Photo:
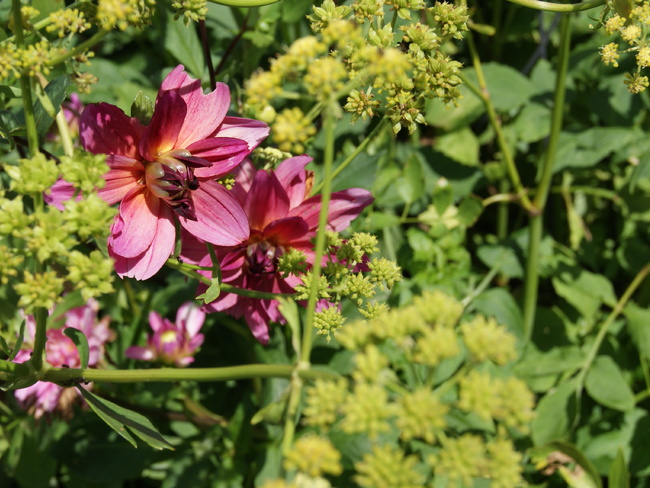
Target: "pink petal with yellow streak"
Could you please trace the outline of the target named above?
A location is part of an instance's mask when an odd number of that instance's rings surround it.
[[[150,123],[147,127],[140,141],[139,147],[141,155],[146,159],[150,161],[156,160],[159,155],[179,147],[176,145],[179,133],[186,117],[187,109],[186,104],[179,94],[173,91],[163,93],[158,97],[152,119]]]
[[[94,154],[109,154],[120,155],[135,159],[138,158],[138,145],[146,128],[136,119],[126,116],[123,111],[112,105],[105,103],[87,105],[80,118],[80,137],[82,146],[85,150]]]
[[[187,231],[196,237],[212,244],[222,246],[229,246],[236,245],[248,239],[250,232],[246,215],[238,202],[223,186],[213,181],[206,180],[201,182],[199,188],[191,193],[197,220],[193,221],[179,216],[180,222]]]

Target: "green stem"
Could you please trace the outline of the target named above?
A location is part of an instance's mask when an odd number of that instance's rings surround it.
[[[102,29],[95,34],[87,40],[76,46],[72,49],[66,52],[47,61],[47,66],[54,66],[59,64],[73,57],[83,53],[95,46],[98,42],[106,36],[110,31]]]
[[[585,377],[588,371],[596,357],[602,343],[610,327],[623,310],[633,294],[650,272],[650,264],[646,264],[635,277],[616,304],[611,312],[599,330],[593,345],[592,345],[587,358],[578,375],[578,389],[580,390],[584,384]]]
[[[543,223],[542,216],[548,196],[563,119],[568,63],[570,49],[571,33],[570,16],[564,15],[560,23],[560,39],[557,74],[551,128],[548,145],[542,168],[542,173],[533,204],[537,212],[531,215],[530,222],[530,232],[523,301],[524,305],[523,314],[525,338],[530,341],[533,329],[537,303],[539,275],[539,250],[543,232]]]
[[[26,364],[16,363],[9,361],[4,360],[0,360],[0,371],[6,373],[20,375],[27,375],[30,373],[30,369]]]
[[[56,383],[75,381],[94,381],[112,383],[172,382],[185,380],[190,381],[204,382],[276,377],[285,378],[290,378],[295,374],[306,380],[311,380],[319,378],[337,378],[338,375],[318,370],[303,369],[295,373],[296,369],[293,365],[279,364],[252,364],[215,368],[169,368],[147,369],[113,370],[56,368],[49,369],[44,375],[42,380]]]
[[[62,108],[58,113],[56,117],[56,122],[59,134],[60,139],[63,147],[64,152],[66,156],[73,156],[74,148],[70,134],[69,125],[65,117],[64,112]]]
[[[232,7],[240,7],[244,8],[253,7],[258,7],[272,4],[277,2],[281,0],[207,0],[213,3],[224,5]]]
[[[334,117],[331,103],[336,103],[333,99],[324,111],[324,133],[325,137],[323,177],[323,187],[319,217],[318,231],[316,236],[315,253],[314,261],[311,272],[311,284],[304,326],[303,341],[301,353],[301,362],[309,365],[313,336],[313,328],[316,304],[318,297],[319,282],[321,274],[321,263],[325,248],[325,243],[333,174],[334,144]]]
[[[223,283],[221,283],[220,288],[222,292],[237,294],[237,295],[261,299],[275,299],[279,297],[293,297],[293,294],[286,294],[265,292],[254,290],[244,289]],[[179,263],[176,259],[171,258],[167,260],[166,265],[181,272],[185,275],[209,286],[211,285],[211,279],[203,275],[194,269],[187,267],[190,266],[183,263]]]
[[[529,212],[533,214],[534,210],[532,203],[526,194],[526,190],[523,185],[510,149],[506,140],[499,117],[492,102],[484,75],[482,69],[482,65],[471,32],[467,32],[465,36],[476,75],[479,86],[478,88],[472,83],[465,76],[461,75],[463,81],[483,102],[486,108],[492,127],[494,128],[500,150],[510,179],[513,185],[515,193],[520,197],[522,206]]]
[[[364,151],[367,147],[381,132],[388,124],[389,120],[388,118],[384,117],[373,129],[370,133],[344,161],[338,165],[332,175],[332,179],[336,178],[359,154]],[[311,192],[310,192],[312,196],[321,191],[324,185],[324,180],[319,183],[320,184],[314,186]]]
[[[565,12],[563,13],[582,11],[605,5],[606,0],[588,0],[580,3],[572,4],[561,4],[537,0],[507,0],[513,3],[526,7],[538,10],[557,12]]]

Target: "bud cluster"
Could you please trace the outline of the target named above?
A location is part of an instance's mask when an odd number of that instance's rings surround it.
[[[282,150],[299,152],[314,134],[312,122],[324,105],[333,101],[345,99],[343,110],[351,113],[354,120],[384,115],[390,119],[395,133],[406,127],[412,133],[419,124],[424,124],[425,98],[439,98],[448,104],[456,104],[460,96],[458,89],[460,64],[444,53],[443,45],[453,39],[461,39],[463,31],[467,30],[468,13],[466,7],[439,2],[428,8],[419,0],[399,1],[359,0],[349,5],[337,5],[331,0],[326,0],[319,6],[315,6],[309,18],[314,35],[301,38],[294,42],[284,54],[272,60],[269,70],[256,72],[246,84],[246,108],[250,114],[273,124],[272,135]],[[284,99],[294,99],[309,101],[317,103],[306,115],[296,107],[289,108],[277,115],[273,104]]]

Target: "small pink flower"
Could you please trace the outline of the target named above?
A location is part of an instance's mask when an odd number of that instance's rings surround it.
[[[88,367],[96,366],[104,356],[104,344],[111,339],[112,334],[108,324],[110,317],[105,317],[97,322],[98,303],[94,299],[90,299],[85,306],[72,309],[65,314],[65,326],[59,329],[48,329],[45,349],[47,362],[54,367],[80,368],[81,364],[78,352],[72,340],[63,333],[63,328],[72,327],[83,332],[88,341],[90,353]],[[37,419],[45,413],[57,410],[66,415],[71,414],[71,403],[78,396],[73,389],[66,389],[54,383],[40,381],[31,386],[14,392],[14,396],[22,408],[31,412]],[[25,344],[32,344],[35,332],[35,322],[33,316],[26,316]],[[28,360],[32,353],[32,349],[23,349],[16,355],[15,362],[22,363]]]
[[[321,203],[321,195],[307,198],[311,188],[311,173],[303,169],[312,159],[307,156],[299,156],[284,160],[275,171],[256,171],[247,160],[239,167],[233,192],[241,203],[247,215],[250,228],[250,238],[237,246],[215,248],[220,264],[223,282],[240,288],[277,293],[291,293],[300,281],[295,275],[284,278],[277,272],[277,258],[292,247],[304,252],[309,263],[313,263],[314,256],[312,240],[316,234]],[[273,322],[285,323],[275,300],[262,300],[223,292],[216,300],[206,305],[205,309],[210,312],[222,311],[238,318],[244,317],[253,334],[261,343],[266,344],[269,339],[268,323]],[[369,191],[357,188],[332,193],[329,206],[328,229],[338,231],[345,229],[373,199]],[[211,261],[205,250],[205,246],[188,238],[184,239],[183,258],[187,261],[211,267]]]
[[[161,317],[156,311],[151,311],[149,315],[149,321],[153,334],[148,337],[147,347],[135,346],[129,347],[125,353],[128,358],[149,361],[157,361],[168,365],[186,366],[194,361],[194,355],[204,340],[204,335],[199,333],[205,319],[205,314],[198,306],[191,302],[186,302],[178,309],[175,323]]]
[[[136,118],[128,117],[118,107],[105,103],[88,105],[80,118],[80,138],[84,149],[95,154],[106,154],[110,169],[106,176],[106,185],[98,193],[109,204],[120,203],[119,212],[112,226],[107,248],[119,275],[143,279],[149,278],[159,271],[173,250],[176,236],[175,219],[191,235],[216,245],[235,245],[249,237],[245,214],[237,200],[216,179],[231,172],[268,134],[269,130],[265,122],[226,116],[230,103],[228,86],[219,82],[212,93],[203,94],[200,81],[189,77],[180,64],[164,80],[158,93],[154,112],[149,125],[143,126]],[[49,201],[60,207],[62,201],[71,197],[70,185],[62,181],[54,185]]]

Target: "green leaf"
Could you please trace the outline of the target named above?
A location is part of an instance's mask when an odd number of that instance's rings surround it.
[[[68,327],[64,329],[63,333],[71,339],[77,348],[79,354],[80,360],[80,365],[81,369],[85,369],[88,367],[89,357],[89,347],[87,339],[84,333],[77,329],[72,327]]]
[[[427,100],[425,119],[428,124],[434,127],[438,127],[447,132],[451,132],[467,126],[473,122],[485,112],[485,107],[481,99],[465,85],[461,85],[459,88],[461,96],[459,103],[459,107],[450,107],[440,100],[436,98]]]
[[[536,409],[536,416],[531,425],[531,432],[533,441],[535,445],[540,446],[564,437],[568,434],[575,416],[576,398],[575,394],[577,385],[576,379],[563,383],[554,390],[544,396],[539,402]]]
[[[523,319],[520,308],[511,294],[503,288],[493,288],[485,291],[475,298],[473,303],[478,311],[487,316],[494,317],[498,323],[506,327],[517,338],[522,339],[524,334]]]
[[[642,308],[631,302],[626,305],[626,306],[623,312],[628,321],[628,329],[635,345],[639,351],[646,359],[650,359],[650,310]]]
[[[623,450],[619,448],[615,459],[610,468],[608,478],[608,488],[629,488],[629,473],[627,467]]]
[[[479,217],[483,211],[482,201],[475,197],[470,195],[462,200],[458,207],[458,219],[460,223],[468,227],[473,225]]]
[[[9,356],[7,361],[12,361],[16,356],[22,347],[26,322],[24,318],[20,326],[18,336],[13,350]]]
[[[139,91],[132,103],[130,113],[131,111],[131,117],[135,117],[139,120],[142,125],[148,125],[152,117],[154,110],[154,105],[150,98],[142,91]]]
[[[611,307],[615,306],[617,300],[611,283],[606,277],[575,267],[561,266],[557,275],[553,277],[552,282],[556,292],[569,303],[585,317],[591,318],[603,303]]]
[[[551,112],[549,108],[543,105],[536,103],[529,103],[524,106],[511,126],[520,141],[529,143],[538,141],[548,136],[550,132]]]
[[[286,320],[287,324],[291,331],[292,346],[298,357],[301,351],[301,338],[300,315],[296,301],[290,297],[278,297],[277,300],[279,303],[279,311]]]
[[[204,71],[204,59],[202,46],[199,40],[195,25],[191,23],[187,26],[185,26],[182,19],[174,20],[172,15],[168,15],[164,39],[164,47],[177,61],[181,62],[192,75],[196,78],[201,79]]]
[[[47,318],[47,328],[59,328],[63,326],[65,322],[65,314],[72,309],[84,306],[86,302],[82,295],[80,289],[66,295]]]
[[[54,115],[56,115],[66,97],[66,91],[72,82],[68,75],[62,75],[51,81],[45,88],[45,93],[49,102],[54,109]],[[34,111],[39,139],[43,138],[53,123],[54,119],[48,112],[39,98],[34,105]]]
[[[137,446],[135,439],[131,436],[129,431],[152,447],[158,449],[168,449],[173,450],[173,446],[159,433],[147,418],[138,413],[119,406],[107,400],[97,396],[80,386],[78,386],[79,391],[95,413],[115,431],[135,447]]]
[[[437,138],[434,148],[451,159],[467,166],[476,166],[479,162],[479,142],[473,131],[468,127],[449,133],[443,135]]]
[[[536,91],[536,89],[529,79],[524,76],[518,71],[511,67],[496,63],[486,63],[482,65],[490,98],[497,111],[507,112],[520,106],[527,102]],[[477,85],[476,71],[472,68],[466,68],[463,72],[467,78]]]
[[[218,298],[220,294],[220,286],[221,284],[219,276],[211,279],[211,283],[207,289],[204,293],[196,297],[198,300],[203,300],[205,304],[210,303]]]
[[[424,193],[424,189],[425,181],[420,160],[416,155],[409,158],[404,168],[402,178],[396,183],[398,192],[405,202],[412,203],[421,198]]]
[[[610,356],[598,356],[593,363],[587,374],[585,381],[585,388],[588,394],[596,401],[602,405],[617,410],[624,411],[628,411],[634,408],[635,404],[635,397],[626,379],[618,366]]]

